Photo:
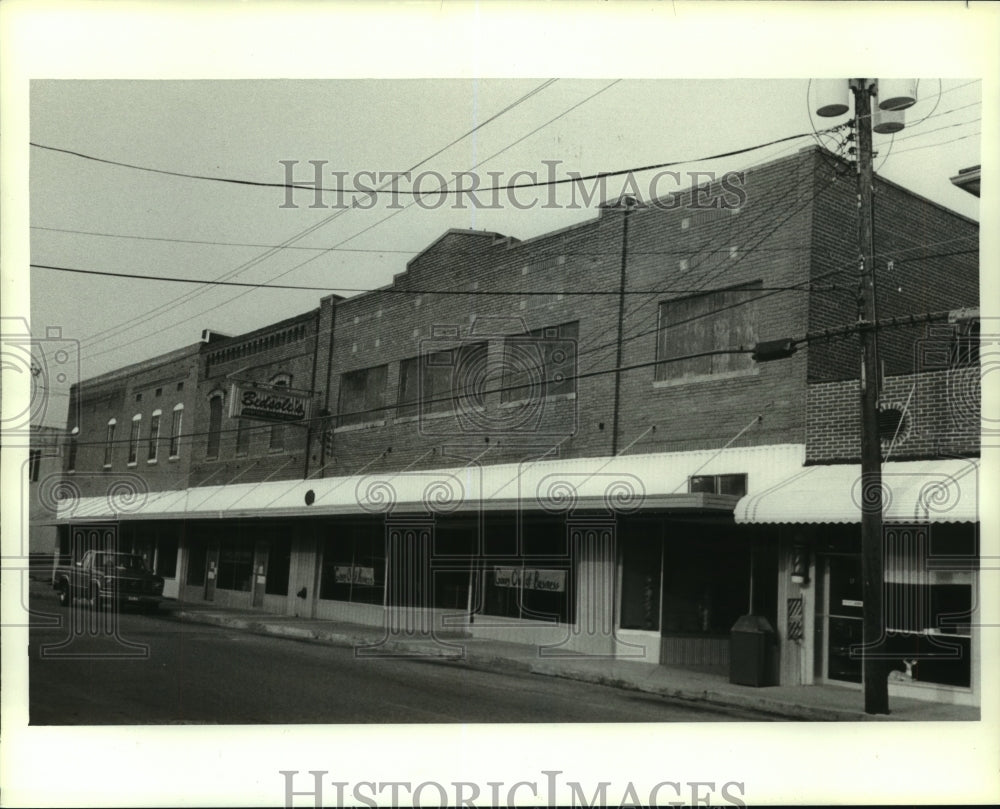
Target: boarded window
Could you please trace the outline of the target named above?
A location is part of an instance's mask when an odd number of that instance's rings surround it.
[[[662,302],[659,311],[656,381],[689,379],[751,370],[754,366],[750,353],[726,353],[727,349],[750,348],[757,342],[756,311],[755,298],[759,297],[761,281],[733,288]]]
[[[341,374],[338,410],[338,426],[368,423],[382,418],[384,410],[384,401],[387,371],[387,365],[382,365]]]
[[[448,412],[468,407],[485,406],[484,394],[487,390],[489,376],[487,372],[488,344],[484,342],[459,345],[449,349],[431,352],[403,361],[400,367],[400,385],[397,406],[397,416],[411,416],[420,413]]]
[[[576,392],[578,321],[537,329],[526,334],[507,337],[504,343],[504,358],[501,402],[523,401]]]

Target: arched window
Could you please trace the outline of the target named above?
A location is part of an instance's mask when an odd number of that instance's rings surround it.
[[[110,468],[112,464],[116,422],[116,418],[110,418],[107,424],[107,429],[105,450],[104,459],[104,468]]]
[[[169,454],[171,459],[179,457],[179,444],[182,426],[184,404],[178,403],[173,409],[173,417],[172,421]]]
[[[141,429],[141,414],[135,414],[132,419],[132,423],[129,442],[128,461],[128,465],[135,465],[137,461],[138,447]]]
[[[287,432],[287,425],[279,423],[271,425],[270,432],[269,451],[274,452],[284,451]],[[283,373],[273,376],[269,383],[272,387],[282,389],[290,388],[291,376]]]
[[[209,458],[217,458],[219,454],[219,450],[221,434],[223,403],[223,394],[219,392],[212,395],[209,402],[209,422],[206,455]]]
[[[154,463],[158,460],[158,446],[162,411],[158,409],[151,414],[147,462]]]

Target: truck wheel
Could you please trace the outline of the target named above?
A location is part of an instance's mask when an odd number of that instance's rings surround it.
[[[68,582],[62,581],[59,586],[58,593],[60,607],[66,608],[70,606],[72,599]]]
[[[100,590],[98,585],[94,584],[91,588],[91,606],[95,609],[99,607],[100,603]]]

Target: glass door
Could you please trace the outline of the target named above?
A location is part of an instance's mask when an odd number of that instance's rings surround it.
[[[858,556],[829,556],[826,563],[827,575],[827,587],[826,618],[827,622],[826,675],[829,679],[857,683],[862,682],[862,668],[861,659],[850,655],[851,647],[862,643],[863,614],[861,562]]]

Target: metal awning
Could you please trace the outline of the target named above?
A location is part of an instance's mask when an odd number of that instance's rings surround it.
[[[977,459],[947,459],[934,461],[890,462],[882,466],[883,520],[893,522],[979,522],[978,483],[981,462]],[[746,524],[771,524],[860,523],[863,500],[859,464],[808,466],[774,486],[748,495],[740,500],[734,512],[735,522]]]
[[[731,514],[738,498],[731,496],[688,492],[689,475],[747,473],[751,488],[770,487],[802,465],[803,445],[776,445],[761,447],[573,459],[535,460],[513,464],[479,465],[326,478],[199,487],[169,492],[134,493],[130,496],[89,497],[63,503],[58,512],[60,522],[76,522],[127,519],[223,519],[261,517],[419,513],[442,514],[488,510],[530,510],[562,515],[580,509],[625,512],[661,510]]]

